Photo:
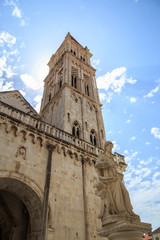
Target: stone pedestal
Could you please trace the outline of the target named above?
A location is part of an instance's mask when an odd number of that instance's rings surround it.
[[[109,235],[108,238],[110,240],[142,240],[143,233],[138,231],[124,231],[115,233]]]
[[[98,231],[98,235],[99,235],[102,237],[106,237],[110,240],[142,240],[143,233],[145,233],[151,231],[151,225],[147,223],[140,222],[139,217],[133,217],[114,216],[110,217],[103,219],[102,224],[102,229]]]

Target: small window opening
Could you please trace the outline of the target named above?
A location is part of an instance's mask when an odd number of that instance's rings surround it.
[[[51,100],[51,92],[49,95],[49,103]]]
[[[72,74],[71,81],[71,85],[74,86],[74,76]]]
[[[76,232],[76,237],[78,237],[78,232]]]
[[[89,88],[87,84],[87,94],[89,97]]]
[[[60,81],[59,86],[61,89],[62,85],[62,81]]]
[[[70,121],[70,113],[67,114],[68,120],[69,123]]]
[[[84,63],[85,62],[85,58],[83,58]]]
[[[75,126],[73,126],[72,131],[72,135],[75,136]]]
[[[76,52],[74,50],[74,55],[76,55]]]

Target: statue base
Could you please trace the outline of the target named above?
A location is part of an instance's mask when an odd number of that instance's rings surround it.
[[[106,237],[110,240],[141,240],[143,235],[143,233],[147,233],[147,232],[151,231],[151,225],[147,223],[142,223],[137,215],[136,215],[132,217],[126,216],[122,216],[112,215],[114,216],[109,215],[109,216],[103,219],[102,220],[102,229],[98,230],[97,233],[102,237]]]

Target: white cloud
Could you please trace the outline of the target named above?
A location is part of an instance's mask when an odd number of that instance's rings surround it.
[[[126,123],[130,123],[132,121],[130,119],[126,121]]]
[[[132,141],[134,141],[136,138],[136,136],[133,136],[129,139]]]
[[[125,67],[115,68],[112,72],[108,72],[104,75],[97,78],[97,85],[99,89],[105,89],[107,92],[109,89],[112,90],[114,92],[121,92],[122,90],[122,89],[126,83],[133,84],[137,83],[135,82],[137,81],[131,78],[128,78],[126,73],[127,69]]]
[[[16,38],[12,35],[7,32],[3,31],[1,32],[0,33],[0,77],[7,78],[12,78],[15,74],[16,76],[16,67],[14,63],[13,65],[14,58],[18,56],[19,52],[18,49],[14,48],[17,46],[15,46],[16,42]]]
[[[12,16],[14,16],[18,18],[22,18],[21,10],[15,5],[12,13]]]
[[[132,97],[130,99],[131,104],[132,103],[136,102],[136,98]]]
[[[152,89],[148,94],[144,96],[144,98],[148,98],[153,97],[156,92],[158,92],[158,91],[160,88],[160,83],[157,87],[156,85],[156,88]]]
[[[5,42],[6,43],[8,47],[12,48],[11,47],[16,43],[16,38],[12,35],[7,32],[3,31],[0,33],[0,46],[3,47],[4,47]]]
[[[156,138],[160,139],[160,128],[154,127],[151,129],[151,134],[153,134],[155,138]]]
[[[22,12],[18,6],[18,4],[17,6],[18,1],[10,0],[5,0],[5,5],[7,5],[11,7],[12,9],[12,16],[20,19],[21,20],[20,23],[21,26],[25,26],[29,24],[29,20],[30,20],[29,18],[25,18],[22,16]]]
[[[149,142],[145,142],[146,145],[150,145],[152,143]]]
[[[12,81],[8,82],[4,82],[6,81],[2,78],[0,78],[0,91],[9,91],[14,90],[13,83]]]
[[[124,150],[124,155],[128,154],[128,150]]]
[[[104,93],[99,93],[100,102],[101,101],[105,101],[106,99],[106,94]]]
[[[24,97],[26,94],[23,90],[19,90],[19,91]]]
[[[33,100],[36,104],[35,107],[35,109],[38,113],[40,110],[40,108],[42,96],[41,95],[37,95]]]
[[[93,65],[94,66],[98,66],[100,63],[100,59],[95,59],[92,61]]]
[[[21,74],[20,77],[23,82],[27,88],[29,88],[35,90],[41,89],[43,86],[43,82],[41,82],[33,78],[31,75],[27,74]]]
[[[119,145],[117,144],[116,140],[114,140],[112,141],[113,145],[113,152],[119,151],[120,149]]]

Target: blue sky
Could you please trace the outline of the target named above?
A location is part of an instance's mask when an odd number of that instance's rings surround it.
[[[60,45],[69,31],[84,47],[87,46],[93,55],[92,60],[92,64],[97,70],[97,83],[99,90],[106,133],[106,139],[114,142],[114,150],[124,155],[128,166],[125,175],[126,186],[129,191],[135,212],[140,215],[142,221],[151,223],[154,229],[160,226],[160,147],[160,50],[160,0],[66,0],[68,1],[61,0],[57,1],[51,0],[0,0],[0,91],[19,89],[28,101],[38,110],[43,89],[43,80],[48,71],[47,64],[51,56],[57,49]]]

